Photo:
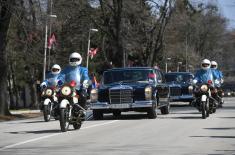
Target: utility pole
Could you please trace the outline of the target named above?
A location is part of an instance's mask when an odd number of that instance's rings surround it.
[[[50,65],[51,61],[50,57],[51,53],[50,55],[51,51],[51,48],[49,48],[48,51],[48,70],[50,70]],[[52,9],[53,5],[53,0],[50,0],[50,16],[52,15],[52,11],[53,7]],[[49,35],[51,35],[51,28],[52,30],[51,26],[52,28],[51,23],[51,19],[50,17],[49,28]]]
[[[48,14],[46,14],[46,18],[45,29],[45,35],[44,50],[44,54],[43,69],[43,80],[45,80],[46,74],[46,61],[47,53],[47,49],[48,39],[47,41],[48,35]],[[50,14],[49,17],[50,18],[55,18],[58,16]],[[48,3],[49,5],[49,0]]]
[[[188,59],[187,61],[188,53],[188,37],[186,34],[186,39],[185,52],[185,70],[187,73],[188,69]]]

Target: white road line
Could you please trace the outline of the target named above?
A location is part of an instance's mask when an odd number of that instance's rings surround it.
[[[92,125],[87,127],[83,127],[80,129],[86,129],[95,127],[100,126],[101,126],[113,123],[118,122],[120,120],[115,120],[113,121],[100,124]]]
[[[48,138],[62,134],[63,134],[62,131],[61,133],[57,133],[49,135],[36,138],[32,139],[17,143],[5,146],[1,148],[0,147],[0,151],[15,147],[16,146],[22,145],[28,143],[33,142],[44,139]],[[112,124],[113,123],[118,122],[118,120],[114,120],[114,121],[107,122],[94,125],[92,125],[87,127],[83,127],[80,129],[84,130],[82,129],[87,129],[96,127],[103,126],[108,124]]]

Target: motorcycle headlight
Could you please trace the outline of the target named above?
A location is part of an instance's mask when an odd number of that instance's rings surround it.
[[[52,96],[53,94],[53,90],[51,89],[46,89],[45,91],[45,95],[48,96]]]
[[[97,102],[98,98],[98,90],[96,89],[92,89],[90,95],[91,102]]]
[[[152,98],[152,87],[148,86],[145,88],[145,99],[147,100],[151,100]]]
[[[206,85],[202,85],[200,89],[201,89],[202,92],[204,92],[208,91],[208,86]]]
[[[65,96],[69,96],[72,92],[71,88],[68,86],[64,86],[63,88],[62,86],[61,93],[61,94]]]

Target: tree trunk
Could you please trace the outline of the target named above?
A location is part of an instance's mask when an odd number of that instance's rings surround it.
[[[13,4],[14,4],[14,0],[3,0],[1,1],[0,24],[0,114],[3,115],[8,115],[10,114],[9,109],[9,95],[7,89],[8,85],[7,84],[7,57],[6,52],[7,38],[7,34],[10,23],[11,16]]]

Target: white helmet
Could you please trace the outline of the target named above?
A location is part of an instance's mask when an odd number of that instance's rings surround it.
[[[201,68],[205,70],[209,69],[211,65],[211,62],[207,59],[203,59],[205,60],[202,60],[201,64]]]
[[[218,65],[216,61],[211,61],[211,68],[216,69],[217,69]]]
[[[82,58],[80,54],[76,52],[75,52],[71,54],[69,58],[69,64],[72,66],[77,66],[81,64],[82,60]]]
[[[61,72],[61,68],[58,64],[54,64],[51,69],[52,74],[55,75],[59,74]]]

